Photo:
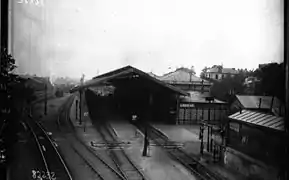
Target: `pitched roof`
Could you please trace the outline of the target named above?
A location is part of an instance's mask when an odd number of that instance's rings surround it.
[[[262,96],[244,95],[236,95],[236,97],[243,107],[247,109],[257,109],[259,108],[260,100],[261,98],[261,104],[260,108],[263,109],[270,109],[270,108],[273,99],[273,107],[279,108],[280,103],[279,99],[275,97],[274,100],[273,98],[272,96]]]
[[[277,97],[274,97],[274,100],[272,96],[260,96],[242,95],[236,95],[237,100],[238,100],[243,107],[243,108],[248,109],[259,109],[260,100],[261,98],[261,104],[260,109],[265,109],[270,110],[272,101],[273,99],[272,113],[274,113],[276,115],[283,115],[285,110],[284,107],[284,106]]]
[[[190,91],[190,96],[184,97],[181,98],[181,102],[199,103],[208,103],[210,102],[206,101],[206,97],[210,97],[210,93],[205,92],[203,93],[196,91]],[[215,100],[211,103],[224,104],[227,103],[216,99],[213,99]]]
[[[78,86],[72,89],[71,92],[77,91],[78,90],[82,88],[84,88],[96,86],[102,83],[105,83],[113,79],[126,75],[132,74],[136,74],[154,82],[170,90],[186,96],[188,93],[178,88],[161,81],[138,69],[131,66],[127,66],[125,67],[111,71],[107,73],[97,76],[90,80],[85,82],[82,86]]]
[[[260,126],[277,130],[282,131],[284,131],[284,118],[263,113],[251,111],[249,110],[242,110],[241,113],[239,112],[229,116],[230,119],[243,122]]]
[[[203,83],[208,83],[208,81],[204,80],[203,79],[194,75],[190,73],[189,69],[185,68],[180,68],[175,71],[164,75],[165,76],[158,77],[158,79],[167,82],[201,82],[202,80],[205,82]]]
[[[220,68],[220,69],[216,67],[208,69],[208,71],[206,72],[213,73],[217,73],[232,74],[238,74],[238,71],[233,68]]]
[[[234,74],[238,74],[238,71],[233,68],[223,68],[222,71],[222,73]]]

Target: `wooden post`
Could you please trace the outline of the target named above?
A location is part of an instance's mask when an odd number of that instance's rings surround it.
[[[48,82],[45,82],[45,90],[44,88],[45,93],[44,91],[45,95],[44,108],[44,115],[47,115],[47,84],[46,83]]]
[[[82,90],[79,90],[80,97],[79,108],[79,115],[80,113],[79,119],[79,123],[81,126],[82,122]]]
[[[213,142],[213,138],[212,137],[213,131],[213,127],[211,125],[210,130],[210,142],[211,140],[210,145],[210,151],[212,151],[213,147],[212,148]]]
[[[201,141],[200,148],[200,154],[203,155],[203,147],[204,149],[203,143],[203,139],[204,129],[204,125],[202,122],[200,129],[201,127],[200,137]]]
[[[180,97],[177,93],[176,98],[176,106],[177,106],[176,110],[177,108],[176,117],[177,115],[176,120],[176,125],[179,120],[179,108],[180,104],[178,103],[180,103],[179,98]]]
[[[210,148],[209,150],[210,146],[210,129],[208,125],[208,122],[207,125],[207,151],[210,152]]]
[[[148,139],[147,135],[148,137],[147,132],[148,134],[147,130],[147,126],[145,126],[145,130],[144,143],[143,154],[141,155],[146,156],[147,156],[148,143]]]
[[[76,100],[76,107],[75,105],[76,109],[76,121],[78,118],[78,100]]]
[[[141,155],[146,156],[147,156],[147,152],[149,144],[148,134],[147,134],[148,132],[147,125],[145,125],[145,130],[144,143],[143,154]],[[149,102],[148,113],[148,117],[147,121],[151,121],[152,119],[152,111],[153,97],[151,93],[150,92],[149,98]]]

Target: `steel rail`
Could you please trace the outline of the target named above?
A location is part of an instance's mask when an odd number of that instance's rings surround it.
[[[139,169],[132,161],[125,152],[121,146],[120,148],[117,152],[109,149],[110,153],[110,154],[112,157],[112,159],[120,160],[122,158],[118,156],[123,156],[128,163],[132,166],[132,170],[136,172],[140,177],[141,179],[145,179],[144,175]],[[118,141],[115,136],[114,136],[109,128],[109,127],[113,128],[107,124],[109,123],[107,123],[102,126],[98,127],[99,131],[98,131],[105,142],[106,143],[108,143],[109,142],[107,136],[106,136],[107,134],[112,141],[113,142],[118,142]],[[118,166],[120,171],[128,180],[130,178],[127,172],[115,161],[113,161],[117,164],[117,168]],[[117,143],[116,146],[118,146]],[[117,153],[118,152],[120,153]]]
[[[84,147],[87,152],[99,161],[106,167],[114,174],[116,175],[118,179],[124,179],[124,177],[112,167],[102,158],[95,152],[90,148],[75,134],[75,130],[73,125],[69,118],[68,113],[69,109],[70,111],[71,103],[73,103],[69,101],[72,99],[73,100],[74,98],[69,99],[67,102],[60,111],[57,120],[57,124],[59,127],[60,131],[63,131],[63,129],[61,126],[61,122],[60,124],[61,119],[65,120],[65,122],[67,122],[70,128],[69,127],[69,131],[72,131],[74,140],[79,144],[82,146],[80,147]],[[88,161],[72,144],[72,142],[70,142],[71,147],[88,166],[93,169],[94,172],[99,176],[100,176],[100,174],[92,164],[88,162]],[[102,178],[103,180],[103,177],[99,177]]]
[[[46,172],[50,172],[50,169],[48,167],[48,162],[47,164],[46,159],[44,155],[43,150],[39,141],[36,134],[35,133],[33,129],[29,123],[28,121],[26,124],[28,127],[33,136],[36,143],[39,151],[41,155],[42,160],[44,164]],[[50,176],[49,175],[49,180],[52,180]]]
[[[57,157],[60,161],[65,170],[67,175],[68,175],[69,179],[72,180],[72,177],[68,169],[68,168],[60,154],[52,141],[45,130],[42,126],[42,125],[35,121],[35,122],[37,125],[41,130],[44,134],[46,138],[49,142],[49,143],[53,148],[54,152],[56,153]]]
[[[32,130],[35,128],[40,131],[39,133],[41,137],[45,138],[45,142],[47,142],[49,148],[52,147],[52,149],[49,149],[57,156],[53,156],[60,162],[59,167],[64,169],[64,174],[62,174],[66,177],[65,179],[73,180],[71,179],[73,179],[66,165],[57,148],[47,133],[44,127],[39,123],[34,120],[30,115],[30,119],[27,119],[26,122],[31,132],[33,132],[33,135],[37,140],[41,150],[42,158],[44,158],[46,163],[47,169],[49,173],[49,179],[51,179],[50,174],[52,168],[49,168],[49,164],[47,160],[46,161],[47,157],[45,157],[43,150],[41,147],[41,143],[40,143],[36,134],[35,130]],[[33,102],[30,105],[29,109],[31,109],[40,101],[44,101],[40,99],[38,99]],[[34,123],[35,125],[35,127],[33,128],[32,124],[30,123]],[[56,165],[54,164],[55,165],[51,167],[53,167]],[[50,98],[53,99],[53,98],[54,97]],[[58,168],[57,170],[59,170]],[[59,177],[59,174],[58,175]]]

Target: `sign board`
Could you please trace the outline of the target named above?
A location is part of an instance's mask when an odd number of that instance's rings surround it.
[[[180,104],[180,107],[195,107],[195,105],[193,104]]]
[[[237,123],[232,123],[231,121],[230,125],[230,129],[234,130],[232,131],[240,132],[240,125]]]

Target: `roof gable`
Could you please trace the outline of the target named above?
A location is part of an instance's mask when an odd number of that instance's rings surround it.
[[[100,84],[121,76],[131,74],[133,73],[143,77],[156,83],[170,90],[183,95],[188,95],[188,93],[176,87],[170,85],[157,79],[142,71],[138,69],[131,66],[127,66],[125,67],[111,71],[107,73],[97,76],[90,80],[85,82],[83,86],[79,86],[73,89],[72,92],[82,88],[85,88],[99,85]]]
[[[181,82],[200,82],[202,81],[207,82],[207,81],[192,74],[187,70],[189,69],[184,68],[180,68],[173,72],[167,74],[158,78],[159,79],[163,81]]]

